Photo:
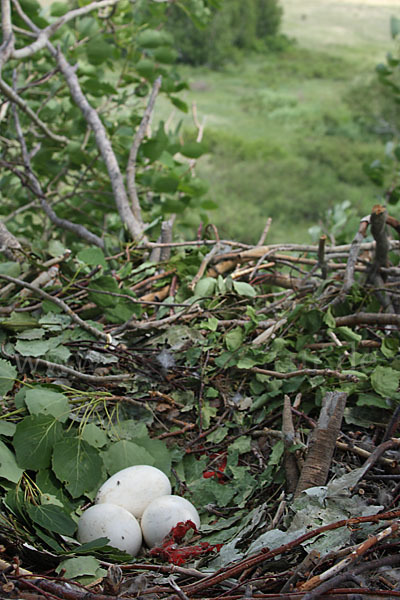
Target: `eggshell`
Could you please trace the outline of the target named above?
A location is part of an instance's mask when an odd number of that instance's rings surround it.
[[[200,525],[200,517],[195,507],[187,500],[181,497],[174,495],[164,495],[153,500],[147,507],[142,515],[141,524],[142,532],[146,543],[149,547],[158,546],[169,533],[174,526],[181,522],[192,521],[198,528]]]
[[[139,519],[149,503],[156,498],[171,493],[171,486],[167,477],[163,472],[156,468],[148,465],[136,465],[122,470],[111,476],[100,488],[95,499],[96,504],[108,503],[115,504],[124,508]]]
[[[78,523],[77,539],[82,543],[86,543],[101,537],[106,537],[110,540],[109,545],[124,551],[135,557],[139,551],[142,543],[142,535],[140,525],[134,516],[124,508],[113,504],[99,504],[88,508],[81,516]]]

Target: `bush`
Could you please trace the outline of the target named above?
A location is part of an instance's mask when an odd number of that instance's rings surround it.
[[[260,47],[260,42],[273,48],[273,39],[278,36],[282,13],[278,0],[248,0],[244,2],[240,0],[224,0],[220,8],[210,8],[210,20],[206,27],[200,28],[177,6],[171,5],[167,26],[174,35],[176,47],[179,53],[180,61],[194,66],[205,65],[216,68],[233,59],[238,50],[251,50]]]

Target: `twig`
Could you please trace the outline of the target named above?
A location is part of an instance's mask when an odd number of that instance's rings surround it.
[[[183,588],[186,594],[191,595],[208,589],[232,577],[237,576],[245,570],[270,560],[274,557],[282,554],[325,532],[337,529],[343,527],[347,527],[361,523],[372,522],[376,523],[381,520],[392,520],[400,517],[400,510],[363,517],[355,517],[339,521],[317,528],[310,532],[304,534],[298,538],[273,550],[262,551],[253,556],[243,560],[236,564],[230,567],[222,569],[213,574],[206,577],[203,581],[188,585]]]
[[[127,187],[132,209],[132,213],[143,229],[143,222],[141,214],[140,204],[138,198],[135,180],[136,174],[136,163],[138,150],[144,138],[151,115],[153,111],[156,99],[161,86],[162,80],[161,76],[158,76],[154,82],[152,90],[149,98],[148,103],[137,131],[130,150],[126,172]]]
[[[351,288],[354,282],[354,273],[355,267],[357,260],[361,247],[362,242],[365,237],[366,233],[370,220],[370,215],[369,215],[361,219],[359,228],[357,233],[353,240],[350,248],[349,255],[346,267],[343,284],[343,293],[346,295]]]
[[[272,218],[270,217],[269,217],[266,222],[266,224],[262,233],[259,240],[256,245],[258,246],[262,246],[264,243],[267,236],[272,222]]]
[[[105,376],[98,376],[82,373],[72,368],[42,359],[39,358],[29,357],[29,365],[35,367],[43,367],[53,369],[75,378],[89,383],[96,384],[118,382],[123,380],[132,379],[132,374],[124,374]],[[18,364],[22,364],[26,357],[18,354],[11,355],[5,352],[3,346],[1,350],[2,355]]]
[[[175,580],[172,575],[170,575],[167,580],[169,585],[175,590],[178,596],[181,600],[189,600],[188,596],[186,595],[175,581]]]
[[[381,267],[388,267],[388,254],[390,247],[390,245],[386,229],[386,219],[387,213],[386,208],[380,205],[375,205],[372,210],[371,214],[370,225],[371,232],[376,242],[375,255],[372,265],[372,269],[371,278],[374,279],[374,277]]]
[[[172,241],[172,234],[173,226],[176,216],[174,213],[169,219],[163,221],[161,225],[161,242],[167,243]],[[171,247],[166,246],[160,249],[160,253],[159,260],[161,262],[165,262],[169,260],[171,253]]]
[[[21,150],[26,173],[35,194],[39,199],[42,207],[45,213],[54,224],[60,228],[64,228],[72,232],[88,242],[104,249],[104,241],[99,237],[91,232],[83,225],[73,223],[67,219],[59,218],[47,201],[45,196],[42,191],[39,181],[32,171],[30,158],[20,123],[19,116],[16,108],[14,105],[14,119],[18,138],[21,146]]]
[[[84,15],[90,12],[109,6],[115,6],[120,0],[98,0],[87,5],[67,12],[58,19],[39,32],[37,39],[31,44],[22,48],[18,49],[13,52],[13,58],[18,59],[28,58],[45,47],[49,38],[59,30],[64,24],[73,19]],[[19,4],[14,0],[12,0],[16,8]]]
[[[2,79],[0,73],[0,89],[9,99],[11,101],[20,107],[41,130],[48,137],[54,141],[64,144],[69,142],[68,138],[56,134],[51,131],[47,126],[32,110],[24,100]]]
[[[326,239],[327,239],[326,235],[321,235],[318,246],[318,265],[321,270],[321,275],[322,279],[326,279],[327,275],[327,264],[325,258],[325,251]]]
[[[0,274],[0,279],[3,279],[20,287],[29,289],[36,294],[60,307],[65,313],[69,315],[74,322],[97,338],[104,340],[109,344],[111,340],[110,335],[103,332],[89,324],[76,315],[68,305],[64,301],[49,294],[27,282],[2,274]]]
[[[208,265],[212,259],[215,254],[219,251],[220,245],[217,243],[207,254],[203,259],[197,273],[192,280],[188,285],[189,289],[192,291],[194,290],[196,285],[203,275]]]
[[[309,369],[307,368],[285,373],[269,370],[264,369],[257,367],[251,367],[249,370],[254,372],[266,375],[279,379],[288,379],[299,376],[306,375],[313,377],[318,376],[316,375],[331,376],[343,380],[357,382],[359,380],[357,376],[351,374],[333,370],[329,369]]]
[[[361,312],[353,314],[340,317],[336,317],[336,327],[340,326],[367,325],[375,325],[379,326],[390,325],[400,325],[400,315],[392,313],[366,313]]]
[[[299,478],[299,471],[296,459],[294,454],[291,450],[295,442],[295,431],[292,417],[291,404],[289,396],[285,394],[284,398],[284,402],[282,418],[282,431],[285,449],[284,451],[283,464],[285,472],[286,485],[287,493],[293,494],[297,486]]]
[[[395,521],[394,523],[376,535],[371,536],[352,551],[350,555],[320,575],[312,577],[312,578],[300,586],[300,591],[306,591],[311,590],[324,581],[335,575],[359,558],[373,546],[383,539],[394,534],[399,528],[399,522]],[[306,594],[303,600],[311,600],[312,595]]]

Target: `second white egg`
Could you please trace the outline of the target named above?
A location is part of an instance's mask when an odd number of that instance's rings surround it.
[[[195,524],[197,528],[200,526],[200,517],[195,507],[187,500],[181,497],[174,495],[164,495],[153,500],[147,507],[142,515],[141,524],[142,531],[145,542],[150,547],[159,545],[162,541],[178,523],[190,520]]]

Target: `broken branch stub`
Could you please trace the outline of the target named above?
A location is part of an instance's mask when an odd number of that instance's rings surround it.
[[[313,433],[312,445],[309,451],[296,488],[295,495],[295,499],[303,491],[311,487],[325,485],[328,475],[337,437],[339,433],[347,398],[346,392],[328,392],[323,400],[319,418],[316,428]]]

